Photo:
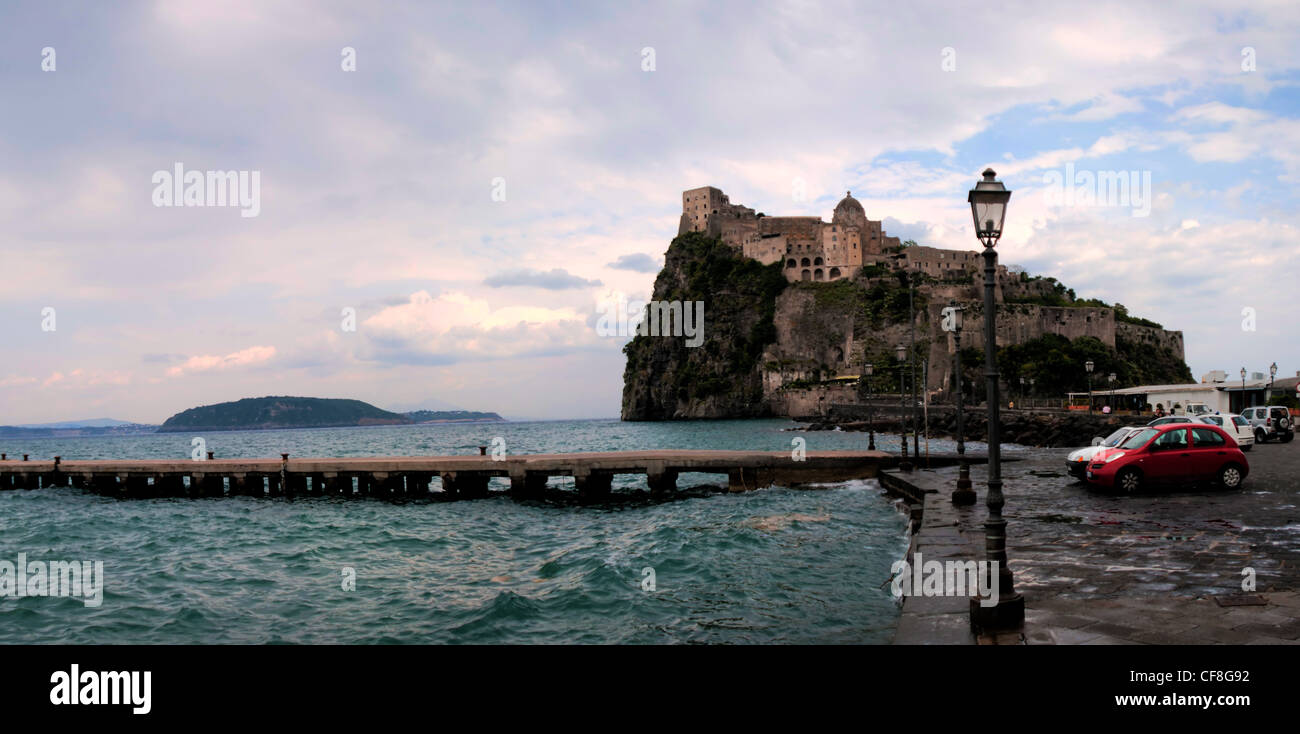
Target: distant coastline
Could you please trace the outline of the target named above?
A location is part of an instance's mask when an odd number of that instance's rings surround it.
[[[282,396],[268,396],[195,407],[173,415],[160,425],[135,423],[105,418],[48,423],[0,426],[0,438],[15,439],[129,436],[155,433],[273,430],[316,428],[490,423],[510,422],[495,412],[462,410],[416,410],[398,413],[384,410],[360,400]]]
[[[359,400],[286,396],[267,396],[192,408],[171,416],[156,430],[162,433],[169,432],[220,431],[406,425],[437,423],[504,422],[497,413],[460,410],[441,411],[419,410],[406,413],[390,412]]]

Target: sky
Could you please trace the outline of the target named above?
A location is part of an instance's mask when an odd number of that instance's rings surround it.
[[[1013,192],[999,249],[1001,263],[1060,279],[1082,297],[1099,298],[1183,332],[1191,371],[1300,372],[1300,6],[1293,2],[889,3],[227,2],[13,3],[0,10],[0,400],[0,425],[102,417],[156,423],[188,407],[268,394],[356,398],[390,409],[455,406],[518,418],[613,417],[619,412],[626,337],[598,334],[599,305],[620,297],[645,300],[677,227],[683,190],[708,184],[765,213],[824,217],[849,189],[889,234],[937,247],[976,250],[965,194],[990,165]],[[191,207],[165,179],[180,171],[243,172],[246,200]],[[1093,186],[1123,174],[1130,191]]]

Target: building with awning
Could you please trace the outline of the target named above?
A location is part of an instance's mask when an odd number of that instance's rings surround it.
[[[1204,404],[1210,412],[1239,413],[1246,407],[1265,404],[1269,386],[1269,380],[1256,378],[1240,382],[1223,381],[1164,385],[1147,385],[1113,389],[1096,389],[1091,393],[1093,409],[1098,410],[1109,404],[1115,410],[1134,410],[1149,412],[1159,409],[1177,414],[1184,413],[1190,404]],[[1272,395],[1293,394],[1299,377],[1275,380],[1271,391]],[[1071,392],[1069,396],[1071,405],[1081,404],[1083,409],[1087,409],[1089,392]]]

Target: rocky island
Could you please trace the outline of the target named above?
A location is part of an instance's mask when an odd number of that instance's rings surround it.
[[[505,420],[495,413],[459,410],[451,411],[415,411],[408,413],[389,412],[359,400],[280,396],[257,397],[188,409],[170,417],[158,428],[158,432],[246,430],[392,425],[408,425],[420,423],[461,422],[495,422]]]
[[[716,187],[685,191],[679,234],[670,244],[651,296],[656,301],[704,301],[707,305],[703,343],[693,349],[681,338],[639,335],[627,344],[621,416],[625,421],[815,415],[831,404],[856,402],[863,364],[873,363],[872,390],[897,393],[899,376],[895,345],[910,345],[913,328],[918,380],[934,403],[952,402],[958,382],[952,373],[954,339],[940,328],[941,309],[954,302],[965,309],[961,389],[975,402],[982,399],[983,264],[978,252],[931,248],[888,236],[850,194],[837,205],[831,223],[816,217],[770,217],[733,203]],[[1032,276],[1015,267],[998,266],[996,295],[999,365],[1009,396],[1023,395],[1020,380],[1034,387],[1030,395],[1062,399],[1067,392],[1087,390],[1084,362],[1094,360],[1099,375],[1117,374],[1116,386],[1192,382],[1184,357],[1182,333],[1130,314],[1123,305],[1081,298],[1055,278]]]

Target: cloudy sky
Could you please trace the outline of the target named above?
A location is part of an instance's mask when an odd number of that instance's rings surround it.
[[[964,194],[990,164],[1013,191],[1001,258],[1184,332],[1191,370],[1300,371],[1300,7],[1293,2],[979,3],[316,3],[312,2],[7,3],[0,14],[0,340],[0,425],[108,416],[153,423],[191,406],[271,393],[358,398],[389,408],[448,404],[518,417],[617,416],[625,340],[596,334],[597,303],[613,294],[645,299],[679,220],[681,190],[711,184],[761,212],[826,216],[848,188],[892,234],[940,247],[975,249]],[[258,208],[157,206],[156,174],[184,170],[257,173]],[[1106,206],[1088,205],[1088,175],[1132,171],[1151,183]]]

